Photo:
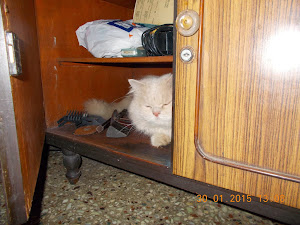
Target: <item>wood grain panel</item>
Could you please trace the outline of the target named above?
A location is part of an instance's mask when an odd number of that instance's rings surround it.
[[[20,41],[20,46],[22,69],[22,74],[17,77],[11,77],[11,81],[13,101],[15,117],[22,174],[27,216],[29,215],[39,169],[45,134],[45,127],[43,103],[43,98],[41,80],[39,54],[37,33],[34,6],[34,1],[14,1],[6,0],[5,3],[1,1],[4,14],[4,29],[15,33],[18,37]]]
[[[296,51],[300,36],[299,14],[300,10],[300,1],[288,4],[277,1],[273,1],[271,8],[268,2],[233,1],[215,2],[211,1],[206,4],[204,15],[203,33],[202,69],[199,97],[200,102],[198,116],[199,126],[197,139],[199,151],[208,159],[229,165],[273,175],[300,182],[300,169],[296,163],[300,161],[299,146],[300,116],[299,90],[300,86],[300,61],[296,62],[294,58],[300,56]],[[275,61],[281,59],[280,65],[274,65]],[[294,39],[295,43],[291,43]]]
[[[176,47],[175,90],[174,113],[173,115],[174,119],[173,140],[174,138],[173,156],[173,173],[189,178],[194,177],[195,148],[194,146],[194,132],[188,132],[194,129],[196,93],[196,89],[198,69],[199,33],[201,33],[201,25],[200,30],[190,37],[184,37],[176,33]],[[203,1],[198,0],[194,1],[179,1],[177,3],[177,15],[182,11],[188,9],[200,12],[203,10]],[[189,47],[194,50],[194,58],[192,62],[188,63],[181,61],[179,53],[183,47]],[[204,178],[205,176],[205,172],[197,174]]]
[[[195,115],[193,110],[199,109],[199,120],[197,125],[200,143],[206,153],[222,158],[232,159],[243,163],[294,175],[299,176],[299,131],[299,59],[299,55],[295,58],[285,55],[287,48],[297,55],[297,42],[291,47],[292,40],[299,40],[299,36],[300,1],[252,1],[225,0],[221,1],[204,1],[203,19],[203,33],[198,68],[201,72],[198,80],[200,89],[198,98],[199,102],[195,104],[190,99],[194,99],[195,91],[193,81],[183,84],[177,83],[178,105],[189,105],[175,110],[175,128],[179,130],[175,138],[174,170],[176,174],[232,190],[256,196],[265,195],[272,197],[279,195],[285,195],[284,205],[300,208],[299,183],[284,180],[221,165],[204,160],[197,152],[193,142],[194,129],[189,125],[197,123],[191,116]],[[178,65],[176,77],[181,76],[188,76],[182,73],[182,65]],[[177,121],[178,116],[191,119],[187,124]],[[280,49],[284,53],[277,53]],[[185,39],[179,36],[178,40]],[[283,37],[286,41],[280,42]],[[188,111],[183,108],[188,107]]]

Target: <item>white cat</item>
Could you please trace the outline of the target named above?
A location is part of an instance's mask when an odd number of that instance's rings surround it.
[[[151,137],[151,144],[156,147],[164,146],[171,142],[172,120],[172,86],[173,82],[172,78],[172,74],[167,74],[160,76],[154,76],[150,75],[138,80],[130,79],[128,80],[131,86],[131,89],[126,97],[121,101],[117,103],[108,103],[101,100],[97,100],[93,99],[86,102],[84,107],[89,114],[99,115],[105,118],[110,118],[114,109],[117,109],[119,112],[126,108],[128,111],[129,118],[131,119],[132,123],[137,130]]]

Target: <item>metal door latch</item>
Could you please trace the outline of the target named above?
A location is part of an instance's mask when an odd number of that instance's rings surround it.
[[[19,40],[17,36],[17,35],[12,32],[6,32],[6,42],[7,52],[9,71],[10,75],[14,76],[19,75],[22,73],[21,57],[19,45]]]

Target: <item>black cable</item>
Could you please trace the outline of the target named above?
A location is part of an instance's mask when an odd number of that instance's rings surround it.
[[[173,53],[173,25],[171,24],[167,24],[159,26],[158,26],[151,28],[147,30],[143,33],[141,38],[142,40],[142,44],[148,56],[155,56],[172,55]]]

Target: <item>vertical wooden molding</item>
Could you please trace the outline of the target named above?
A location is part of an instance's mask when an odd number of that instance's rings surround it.
[[[194,173],[195,149],[194,144],[194,134],[190,131],[194,130],[196,92],[196,88],[198,68],[198,52],[199,34],[201,30],[200,26],[200,30],[190,37],[185,37],[176,32],[176,59],[175,94],[174,117],[174,138],[173,167],[173,173],[190,178],[192,178]],[[201,12],[201,7],[203,7],[203,1],[198,0],[194,1],[189,1],[177,0],[177,15],[182,11],[188,9],[193,10],[197,12]],[[192,62],[188,63],[182,62],[179,55],[183,47],[188,47],[194,50],[194,57]]]

